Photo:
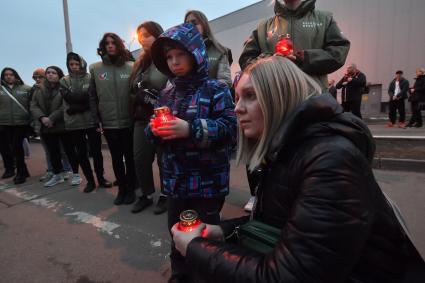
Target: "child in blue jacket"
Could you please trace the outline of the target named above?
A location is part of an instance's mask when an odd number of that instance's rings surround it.
[[[168,197],[168,225],[169,229],[179,221],[179,215],[183,210],[192,209],[197,211],[202,222],[210,224],[218,224],[220,220],[220,212],[224,203],[225,197],[229,192],[230,150],[236,139],[236,130],[237,124],[232,97],[228,88],[224,83],[208,79],[208,58],[202,36],[192,24],[186,23],[169,29],[156,40],[152,47],[152,59],[158,70],[167,75],[172,83],[161,92],[156,107],[168,106],[176,118],[161,127],[155,128],[152,123],[147,127],[146,132],[148,139],[162,147],[162,190]],[[187,272],[184,259],[172,244],[171,256],[172,273],[171,282],[187,282]]]

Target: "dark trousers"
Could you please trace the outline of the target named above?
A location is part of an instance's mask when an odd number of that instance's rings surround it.
[[[124,188],[133,189],[134,191],[135,185],[135,174],[133,154],[133,136],[132,132],[130,128],[126,128],[122,129],[104,129],[104,135],[108,144],[112,160],[113,170],[116,178],[118,182],[119,187]]]
[[[415,122],[417,126],[422,126],[423,124],[421,112],[421,108],[419,106],[419,102],[415,101],[413,101],[412,103],[411,101],[412,114],[409,124],[414,124]],[[423,102],[421,103],[425,103],[425,102]]]
[[[184,199],[168,197],[168,229],[171,231],[172,226],[179,221],[179,216],[182,211],[191,209],[197,211],[200,219],[203,223],[216,225],[220,223],[220,212],[224,204],[225,197],[221,197],[208,199],[202,198]],[[188,268],[185,263],[185,259],[175,247],[173,240],[171,246],[171,252],[170,256],[172,272],[172,276],[188,276],[189,273]]]
[[[68,134],[72,136],[72,141],[76,150],[79,163],[86,178],[89,183],[94,183],[93,173],[90,162],[88,156],[87,145],[87,141],[89,144],[90,150],[92,154],[95,171],[97,176],[98,180],[103,178],[103,174],[104,170],[103,165],[103,158],[101,150],[101,134],[95,130],[97,129],[95,128],[86,129],[67,131]]]
[[[350,112],[352,113],[361,119],[362,119],[362,116],[360,111],[361,107],[361,100],[354,100],[350,101],[346,101],[342,103],[342,105],[345,113],[346,112]]]
[[[5,170],[9,170],[13,171],[15,169],[14,160],[12,152],[11,143],[9,140],[9,136],[6,133],[5,126],[0,126],[0,154],[1,154]]]
[[[152,166],[155,158],[155,154],[157,154],[157,159],[158,165],[161,169],[160,162],[160,155],[155,146],[147,140],[144,130],[148,124],[148,122],[136,122],[134,127],[133,142],[133,149],[135,168],[135,172],[137,177],[138,183],[141,188],[143,195],[149,195],[155,192],[154,184],[154,180]]]
[[[53,173],[56,174],[63,172],[62,160],[61,157],[60,142],[62,142],[63,147],[73,171],[74,175],[78,173],[78,160],[75,147],[73,142],[73,138],[71,133],[66,132],[62,132],[60,133],[43,133],[42,136],[49,152],[50,157],[53,169]]]
[[[4,160],[6,170],[7,169],[14,170],[14,164],[16,164],[17,171],[17,175],[25,175],[27,172],[27,168],[25,163],[25,159],[23,145],[23,141],[27,134],[28,128],[27,124],[20,126],[3,126],[3,134],[1,138],[4,148],[6,154],[6,158]]]
[[[391,100],[389,103],[389,118],[392,124],[395,124],[397,119],[397,110],[399,114],[399,121],[400,123],[404,123],[405,121],[405,104],[404,99],[399,99],[395,100]]]

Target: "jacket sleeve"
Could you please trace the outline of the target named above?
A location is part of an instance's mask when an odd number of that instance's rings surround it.
[[[91,74],[90,84],[88,92],[89,92],[89,106],[92,118],[95,125],[98,125],[100,122],[100,118],[98,108],[99,99],[98,98],[94,76],[93,71],[94,70],[90,69],[90,76]]]
[[[212,99],[211,111],[210,118],[206,119],[194,119],[190,125],[190,137],[191,141],[201,148],[205,148],[226,145],[235,143],[236,139],[236,129],[237,125],[236,116],[234,112],[234,105],[230,91],[227,86],[221,84],[216,91]]]
[[[350,45],[349,40],[345,38],[333,18],[332,17],[326,31],[324,45],[322,49],[308,49],[304,50],[304,57],[300,66],[303,71],[311,75],[325,75],[336,71],[344,65],[349,51]]]
[[[39,96],[41,95],[40,91],[42,91],[38,88],[36,88],[33,94],[33,96],[30,103],[30,110],[33,118],[38,121],[43,117],[46,117],[45,113],[42,110],[39,106]]]
[[[388,91],[388,95],[391,97],[395,96],[394,95],[395,86],[395,82],[393,81],[389,84]]]
[[[247,40],[244,45],[244,47],[239,59],[239,63],[241,70],[243,70],[255,60],[262,52],[260,46],[258,42],[258,29],[257,29],[253,31],[251,35]]]
[[[401,87],[402,98],[407,98],[409,93],[409,81],[405,79],[402,84]]]
[[[345,78],[344,76],[336,85],[336,87],[335,85],[336,89],[340,89],[344,87],[343,82],[344,84]]]
[[[371,170],[366,173],[364,167],[368,168],[367,161],[358,151],[338,148],[331,149],[325,144],[326,150],[321,150],[315,147],[315,151],[320,153],[302,161],[302,165],[294,164],[298,169],[299,193],[297,198],[294,202],[288,220],[282,229],[281,238],[272,252],[264,256],[235,245],[211,241],[203,238],[195,238],[189,243],[186,258],[194,275],[202,276],[208,282],[267,282],[271,283],[284,282],[300,283],[305,282],[327,283],[332,282],[345,282],[349,274],[357,262],[369,234],[374,214],[369,181],[373,178]]]
[[[358,76],[354,77],[348,84],[352,86],[362,87],[366,86],[366,76],[362,73],[360,72]]]

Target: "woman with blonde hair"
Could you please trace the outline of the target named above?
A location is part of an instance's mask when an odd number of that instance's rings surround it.
[[[320,87],[291,61],[282,57],[274,56],[257,61],[245,70],[236,88],[236,112],[239,124],[239,135],[237,161],[247,163],[250,171],[261,168],[260,184],[257,188],[257,201],[251,216],[228,220],[218,225],[201,225],[189,232],[181,232],[177,223],[172,229],[175,246],[185,258],[194,278],[210,282],[400,282],[404,274],[405,258],[402,248],[405,242],[405,237],[392,211],[374,178],[371,165],[375,147],[370,131],[362,121],[350,113],[345,113],[332,96],[328,94],[320,95]]]

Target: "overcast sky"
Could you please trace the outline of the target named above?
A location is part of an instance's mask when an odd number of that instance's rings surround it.
[[[89,64],[100,60],[96,53],[99,42],[104,32],[114,32],[121,36],[126,42],[127,48],[136,27],[143,21],[152,20],[159,23],[166,29],[182,22],[186,10],[194,9],[203,11],[210,20],[257,2],[257,0],[165,0],[161,1],[155,0],[68,0],[70,22],[73,51],[83,56]],[[2,69],[7,66],[16,69],[26,84],[32,85],[32,71],[37,67],[46,67],[50,65],[56,65],[60,67],[67,73],[65,62],[66,56],[65,38],[62,0],[16,0],[10,1],[0,0],[0,68]],[[138,49],[140,44],[136,41],[131,44],[131,50]]]

